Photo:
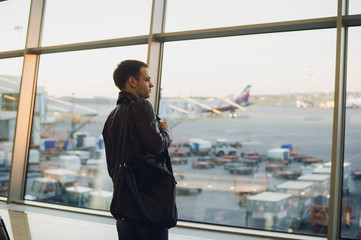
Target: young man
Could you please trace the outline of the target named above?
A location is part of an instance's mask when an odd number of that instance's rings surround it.
[[[120,90],[116,108],[109,115],[104,126],[103,135],[106,153],[107,165],[109,174],[112,179],[117,172],[122,156],[125,156],[127,163],[131,163],[133,168],[137,185],[145,186],[150,183],[157,177],[157,168],[164,170],[166,168],[162,153],[167,150],[172,140],[167,122],[160,122],[155,114],[151,104],[146,99],[150,97],[151,89],[153,85],[150,78],[148,69],[146,64],[140,61],[134,60],[126,60],[121,62],[115,70],[113,76],[115,84]],[[136,240],[140,239],[155,240],[168,240],[168,231],[165,229],[158,229],[141,226],[123,219],[117,219],[117,226],[118,236],[120,240]],[[128,123],[125,123],[126,108],[131,105],[128,116]],[[121,137],[124,133],[124,129],[127,129],[125,143]],[[124,154],[121,149],[125,149]]]

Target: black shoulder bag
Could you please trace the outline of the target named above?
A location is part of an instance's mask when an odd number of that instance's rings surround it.
[[[122,144],[122,150],[123,156],[120,162],[119,168],[113,179],[113,186],[114,188],[113,197],[110,208],[111,213],[115,218],[131,222],[145,226],[161,228],[170,228],[175,226],[177,222],[178,214],[175,201],[176,193],[175,191],[176,183],[171,166],[170,159],[167,151],[163,154],[165,158],[167,167],[169,172],[165,171],[151,183],[151,187],[146,189],[138,188],[132,166],[127,164],[125,157],[125,144]],[[123,142],[126,141],[129,123],[128,119],[130,104],[132,103],[129,103],[125,112],[125,127],[123,137]]]

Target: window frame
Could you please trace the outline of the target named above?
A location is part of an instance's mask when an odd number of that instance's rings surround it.
[[[33,113],[34,109],[39,61],[42,54],[104,48],[110,47],[129,46],[141,44],[148,44],[147,62],[150,68],[156,91],[156,95],[150,99],[156,111],[158,110],[162,64],[163,46],[165,42],[187,40],[260,34],[333,28],[337,29],[335,80],[335,93],[334,97],[335,103],[333,119],[331,184],[330,193],[330,200],[329,225],[327,239],[340,239],[340,207],[342,188],[342,173],[345,132],[345,113],[347,73],[347,52],[348,28],[354,26],[361,26],[361,14],[348,15],[348,0],[337,0],[338,10],[336,17],[331,17],[301,20],[239,26],[164,33],[165,19],[167,0],[153,0],[152,7],[150,31],[148,35],[137,36],[80,43],[60,45],[48,47],[40,47],[44,11],[46,0],[31,0],[26,44],[24,49],[4,52],[0,52],[0,59],[16,57],[24,57],[23,68],[22,72],[14,142],[12,165],[10,175],[8,197],[0,199],[9,203],[17,203],[38,205],[61,209],[68,211],[76,211],[99,215],[105,215],[110,217],[110,214],[89,209],[83,209],[28,202],[24,200],[27,164]],[[222,232],[226,231],[243,235],[284,239],[325,239],[319,237],[290,234],[230,227],[216,226],[210,224],[179,221],[178,226],[190,228]]]

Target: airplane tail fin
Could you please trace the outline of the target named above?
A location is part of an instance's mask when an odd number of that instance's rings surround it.
[[[247,85],[240,95],[236,98],[235,102],[238,104],[247,105],[249,105],[249,98],[251,85]]]

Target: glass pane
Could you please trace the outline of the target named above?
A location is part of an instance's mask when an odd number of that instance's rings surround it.
[[[149,34],[152,1],[143,0],[139,1],[126,0],[122,1],[112,0],[99,1],[95,0],[78,0],[76,1],[67,0],[63,1],[47,1],[46,6],[42,42],[43,46],[81,42],[141,35]]]
[[[159,112],[161,118],[169,122],[174,136],[173,145],[170,150],[177,179],[177,201],[180,219],[234,226],[318,235],[327,235],[327,222],[324,218],[320,228],[311,212],[318,205],[326,206],[329,198],[329,170],[326,166],[331,157],[335,47],[335,30],[296,32],[166,43],[164,51],[164,60],[161,85],[162,93]]]
[[[29,15],[30,5],[30,0],[14,0],[10,1],[0,1],[0,51],[5,51],[21,49],[25,47],[26,34]]]
[[[342,204],[341,221],[341,235],[343,238],[354,239],[361,239],[361,232],[360,228],[361,220],[360,210],[361,208],[360,204],[361,200],[360,192],[361,174],[361,150],[360,146],[361,138],[361,83],[360,79],[361,73],[360,67],[361,63],[361,48],[360,44],[361,38],[361,27],[349,29],[348,59],[347,86],[346,113],[345,143],[344,160],[344,175]]]
[[[36,100],[31,137],[25,199],[30,200],[49,202],[82,207],[107,210],[111,201],[113,188],[111,180],[107,173],[104,148],[101,134],[106,117],[115,106],[118,93],[112,78],[114,69],[120,61],[130,58],[146,61],[147,48],[146,44],[133,47],[111,48],[96,50],[45,55],[41,56],[38,80]]]
[[[357,0],[349,0],[349,14],[361,14],[361,1]]]
[[[13,58],[9,59],[4,59],[0,60],[0,97],[1,101],[0,116],[0,196],[7,196],[9,176],[11,162],[16,121],[20,83],[21,75],[21,69],[23,61],[23,58]]]
[[[298,20],[303,19],[328,17],[337,15],[337,2],[326,0],[299,0],[295,1],[281,0],[258,0],[254,1],[240,0],[227,0],[223,1],[213,0],[197,0],[199,1],[185,0],[180,1],[174,0],[169,0],[167,3],[166,26],[165,31],[169,32],[187,30],[233,26],[283,21]]]

